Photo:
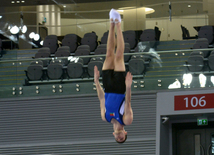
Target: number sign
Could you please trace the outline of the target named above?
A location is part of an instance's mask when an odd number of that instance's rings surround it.
[[[177,110],[186,110],[201,109],[214,108],[214,95],[213,93],[211,94],[202,94],[188,95],[174,96],[174,108],[175,112]]]

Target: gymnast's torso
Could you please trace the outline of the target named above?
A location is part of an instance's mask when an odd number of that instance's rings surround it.
[[[117,120],[121,125],[126,125],[123,122],[123,118],[125,102],[125,94],[109,93],[105,93],[105,115],[106,121],[110,123],[112,120],[113,119]]]

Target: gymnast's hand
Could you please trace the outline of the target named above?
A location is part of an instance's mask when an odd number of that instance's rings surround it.
[[[94,81],[96,85],[98,81],[99,83],[99,80],[100,74],[98,69],[97,66],[94,66]]]
[[[127,88],[130,88],[132,84],[132,77],[133,77],[131,73],[132,72],[127,72],[125,83]]]

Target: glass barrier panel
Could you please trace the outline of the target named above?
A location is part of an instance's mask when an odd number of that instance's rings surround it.
[[[51,5],[46,5],[3,7],[0,11],[2,17],[0,19],[0,34],[2,42],[2,48],[0,60],[0,77],[1,97],[14,97],[43,95],[41,96],[55,95],[56,93],[64,95],[72,93],[96,93],[93,83],[93,67],[90,68],[89,64],[90,60],[99,61],[103,62],[105,59],[105,52],[101,51],[97,52],[96,49],[103,44],[102,39],[104,35],[109,29],[109,12],[111,8],[116,8],[122,17],[121,25],[124,37],[125,45],[125,51],[124,58],[127,71],[131,71],[134,77],[133,82],[133,91],[179,89],[213,87],[213,70],[211,58],[211,52],[213,49],[212,42],[208,49],[193,49],[201,27],[209,24],[209,17],[207,12],[203,10],[203,4],[199,2],[193,2],[190,7],[186,2],[182,3],[178,1],[158,3],[154,4],[151,0],[146,2],[135,0],[121,2],[117,1],[107,1],[88,3],[76,3],[73,1],[69,4],[64,4],[58,3]],[[81,45],[85,34],[94,32],[97,36],[97,44],[95,48],[91,49],[88,55],[84,56],[76,53],[77,47]],[[58,44],[55,50],[51,49],[51,55],[47,58],[42,58],[38,59],[37,53],[43,46],[47,46],[47,42],[44,43],[45,38],[50,35],[56,35]],[[78,36],[77,43],[69,46],[70,50],[69,61],[67,56],[62,57],[55,54],[59,47],[63,46],[67,46],[69,41],[62,41],[67,34],[74,34]],[[62,64],[62,76],[56,79],[55,74],[50,74],[48,68],[51,63],[60,62]],[[75,63],[82,61],[82,72],[71,72],[68,68],[68,64],[71,59]],[[33,65],[37,65],[42,61],[43,64],[39,72],[34,75],[30,70],[31,63],[36,60]],[[148,41],[148,36],[144,36],[145,32],[151,29],[155,32],[155,41]],[[195,58],[191,56],[198,53],[203,52],[203,58]],[[13,32],[10,30],[17,30],[17,27],[19,32]],[[130,34],[134,34],[130,40]],[[174,8],[170,10],[170,5]],[[184,9],[188,6],[188,10]],[[24,26],[28,27],[25,30]],[[35,69],[39,70],[38,66]]]
[[[13,97],[45,96],[56,95],[64,95],[76,93],[95,93],[96,91],[95,87],[93,84],[93,63],[96,63],[101,72],[102,65],[105,58],[105,54],[100,54],[96,55],[93,51],[89,55],[81,56],[76,56],[72,54],[68,57],[54,57],[54,54],[49,58],[34,58],[36,52],[37,54],[39,49],[32,49],[30,50],[17,50],[17,60],[11,58],[9,61],[8,57],[15,51],[6,51],[0,62],[1,74],[0,78],[1,96],[2,98]],[[200,88],[213,87],[214,80],[212,65],[209,61],[212,55],[211,52],[214,48],[204,49],[190,49],[190,42],[186,41],[187,47],[183,41],[171,41],[166,42],[138,42],[138,50],[130,50],[130,52],[124,54],[126,70],[131,72],[133,75],[132,91],[137,91],[178,89]],[[175,50],[162,50],[172,46]],[[203,57],[202,55],[208,52],[208,57]],[[90,60],[84,64],[85,59]],[[159,46],[163,46],[161,51]],[[57,68],[57,72],[53,71]],[[102,82],[102,78],[100,78],[100,82]]]

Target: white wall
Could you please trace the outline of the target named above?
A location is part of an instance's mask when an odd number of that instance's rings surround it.
[[[170,40],[182,40],[182,36],[181,25],[185,26],[189,31],[190,35],[193,36],[197,35],[197,31],[192,27],[197,26],[209,25],[208,24],[208,19],[207,15],[195,15],[193,16],[188,16],[172,17],[172,21],[170,23],[169,18],[148,19],[150,18],[146,18],[146,29],[150,29],[148,28],[154,29],[155,26],[159,27],[161,31],[161,35],[160,39],[161,41]],[[103,19],[61,19],[61,35],[65,35],[70,33],[74,33],[80,35],[78,36],[83,37],[84,34],[88,32],[95,31],[98,36],[98,40],[100,40],[104,32],[106,32],[109,28],[109,20]],[[122,30],[123,28],[123,21],[122,23]]]
[[[98,40],[100,40],[104,32],[106,32],[109,28],[109,21],[104,19],[103,20],[101,19],[61,19],[61,23],[62,27],[61,28],[61,32],[62,36],[67,34],[74,33],[80,36],[81,38],[86,33],[94,31],[98,36]]]
[[[74,33],[80,36],[81,38],[86,33],[94,31],[98,36],[98,40],[101,40],[101,38],[103,35],[103,33],[109,30],[109,20],[103,19],[61,19],[61,26],[62,24],[61,30],[61,34],[62,36],[67,34]],[[121,24],[122,29],[123,31],[123,21]]]
[[[182,34],[181,25],[185,27],[189,30],[190,36],[194,36],[197,35],[197,31],[192,27],[197,26],[209,25],[208,24],[208,19],[207,15],[195,15],[191,16],[186,16],[172,17],[172,21],[170,23],[169,18],[147,19],[149,18],[146,19],[146,29],[152,28],[150,29],[153,29],[156,25],[161,31],[161,35],[160,39],[161,41],[170,40],[182,40]]]

